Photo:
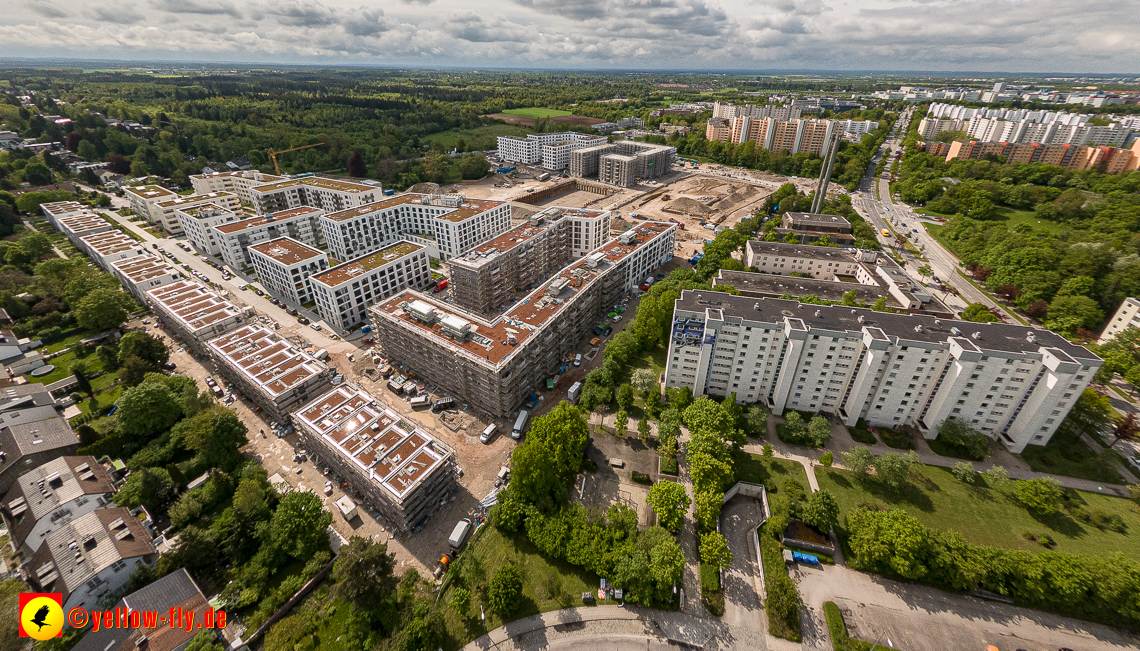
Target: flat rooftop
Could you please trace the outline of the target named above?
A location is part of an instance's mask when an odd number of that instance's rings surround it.
[[[261,173],[255,170],[243,170],[239,171],[215,172],[208,174],[189,175],[191,179],[198,178],[222,178],[226,177],[237,178],[248,178],[255,179],[259,176],[266,182],[279,182],[289,180],[285,177],[266,174]]]
[[[179,211],[193,218],[207,217],[222,212],[233,212],[233,211],[213,203],[208,203],[204,204],[198,204],[179,209]]]
[[[349,193],[358,193],[376,190],[381,190],[381,186],[358,183],[320,177],[307,177],[302,179],[290,179],[251,188],[254,192],[261,193],[273,192],[294,187],[304,186]]]
[[[843,294],[849,291],[855,291],[857,299],[872,304],[881,297],[885,297],[890,305],[898,307],[898,303],[885,288],[879,285],[865,285],[860,283],[795,277],[749,272],[731,271],[721,269],[711,283],[715,286],[732,285],[743,295],[779,297],[788,294],[797,298],[809,295],[815,295],[822,299],[836,301],[842,300]]]
[[[833,261],[853,264],[858,262],[853,251],[843,248],[749,240],[746,245],[754,255],[788,257],[827,261]]]
[[[62,201],[60,202],[45,203],[40,205],[41,210],[56,215],[71,212],[86,211],[87,207],[75,201]]]
[[[467,267],[478,267],[497,259],[500,254],[522,245],[549,229],[563,218],[571,217],[584,218],[599,218],[610,211],[593,210],[559,207],[550,207],[528,217],[528,221],[514,227],[491,240],[474,248],[461,256],[452,259],[448,264],[457,264]],[[538,225],[531,225],[530,221],[537,218],[544,220]]]
[[[175,208],[187,204],[197,204],[204,201],[209,202],[231,198],[235,203],[238,199],[236,195],[228,192],[212,192],[212,193],[188,195],[168,200],[158,202],[157,205],[161,208]]]
[[[290,266],[309,260],[325,256],[325,252],[288,237],[281,237],[249,248],[250,251],[254,251],[283,265]]]
[[[811,213],[795,212],[788,212],[783,215],[790,219],[792,223],[807,226],[827,226],[831,227],[840,226],[845,226],[850,227],[850,222],[842,216]]]
[[[206,286],[195,281],[181,280],[151,290],[146,293],[169,315],[179,321],[186,330],[195,333],[211,327],[220,321],[240,316],[237,308],[209,290]]]
[[[435,437],[391,409],[382,409],[373,396],[363,390],[340,386],[294,413],[294,417],[323,440],[368,479],[398,500],[402,500],[423,480],[444,464],[450,453]]]
[[[112,262],[111,266],[133,283],[143,282],[164,275],[177,274],[174,267],[153,255],[147,253],[140,255]]]
[[[124,191],[148,201],[155,200],[162,200],[168,198],[176,197],[177,193],[158,185],[144,185],[140,186],[124,187]]]
[[[462,350],[486,364],[500,366],[525,342],[544,326],[558,318],[565,307],[615,265],[663,233],[676,228],[676,224],[661,222],[640,222],[631,231],[636,237],[630,244],[622,244],[620,236],[565,267],[499,317],[487,321],[420,293],[406,290],[373,307],[375,311],[388,315],[422,331],[439,343]],[[416,301],[433,310],[436,318],[429,324],[412,316],[411,304]],[[469,325],[469,334],[461,342],[445,334],[443,323]],[[560,286],[556,294],[550,295],[547,290],[556,282]],[[516,338],[517,346],[507,343],[509,337]],[[591,266],[591,260],[597,260],[597,266]]]
[[[58,220],[58,224],[73,233],[77,233],[91,230],[102,229],[106,229],[112,226],[110,222],[103,218],[94,214],[88,213],[87,214],[63,217]]]
[[[262,216],[255,217],[213,227],[225,234],[234,234],[245,230],[258,228],[267,224],[297,218],[304,218],[323,214],[320,209],[308,206],[299,206],[299,207]]]
[[[458,206],[447,206],[438,200],[432,201],[431,195],[416,193],[406,193],[387,198],[361,206],[340,211],[326,215],[326,219],[337,222],[346,221],[384,210],[406,205],[411,206],[428,206],[445,211],[441,214],[434,215],[436,218],[454,222],[459,222],[485,212],[501,205],[506,202],[481,199],[462,198],[462,203]]]
[[[801,319],[808,328],[832,331],[859,332],[865,327],[881,329],[886,335],[907,341],[943,344],[951,337],[965,337],[979,348],[1010,353],[1036,353],[1040,347],[1057,348],[1076,359],[1099,366],[1101,360],[1088,350],[1048,330],[1017,325],[971,322],[921,315],[897,314],[843,306],[821,306],[771,298],[758,298],[697,290],[685,290],[675,304],[675,309],[691,312],[703,312],[709,308],[722,310],[725,316],[736,316],[752,322],[783,324],[785,316]],[[1030,343],[1026,336],[1032,332],[1036,341]],[[959,329],[959,334],[952,333],[952,328]],[[914,330],[921,324],[922,332]],[[813,316],[818,309],[820,317]]]
[[[117,230],[109,230],[78,238],[83,242],[93,251],[102,257],[125,251],[143,248],[143,243],[139,242]]]
[[[324,272],[311,276],[312,281],[319,282],[323,285],[334,288],[359,276],[422,250],[423,246],[407,241],[400,241],[384,248],[338,265]]]
[[[294,344],[265,327],[258,325],[246,325],[207,342],[210,347],[220,359],[242,374],[265,394],[275,398],[315,377],[327,369],[325,365],[304,353]]]

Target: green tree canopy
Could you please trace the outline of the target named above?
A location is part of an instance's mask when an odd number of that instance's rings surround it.
[[[670,481],[665,480],[659,482],[651,487],[647,496],[647,502],[657,516],[659,525],[671,531],[679,531],[684,521],[684,516],[691,503],[689,496],[684,486]]]

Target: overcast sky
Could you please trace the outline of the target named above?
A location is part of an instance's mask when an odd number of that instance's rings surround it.
[[[1140,73],[1140,15],[1135,0],[651,0],[233,0],[8,0],[0,17],[0,56],[55,57],[200,61],[650,69],[811,69]]]

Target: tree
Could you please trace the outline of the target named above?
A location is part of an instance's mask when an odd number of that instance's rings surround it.
[[[826,418],[819,416],[815,416],[810,421],[808,427],[808,433],[813,442],[816,447],[823,447],[829,442],[831,425]]]
[[[933,276],[933,271],[930,265],[926,264],[919,267],[918,272],[921,278],[924,278],[928,276]]]
[[[226,645],[222,644],[219,640],[217,632],[213,631],[202,631],[195,636],[190,642],[184,651],[226,651]]]
[[[1057,511],[1063,497],[1063,493],[1059,483],[1051,478],[1037,478],[1039,479],[1023,480],[1017,481],[1015,486],[1014,495],[1018,502],[1031,511],[1040,515],[1051,515]]]
[[[1073,406],[1066,420],[1070,422],[1083,432],[1092,435],[1099,434],[1111,421],[1113,411],[1109,399],[1091,388],[1086,388]]]
[[[239,450],[247,441],[247,428],[234,411],[216,406],[178,423],[174,428],[174,432],[181,437],[186,447],[196,453],[195,459],[203,468],[217,468],[230,473],[244,461]]]
[[[833,465],[834,459],[834,454],[831,452],[826,452],[821,455],[819,460],[821,464],[825,467],[829,468]]]
[[[51,184],[53,179],[52,173],[48,167],[42,163],[38,162],[34,162],[24,166],[24,179],[32,186],[39,186]]]
[[[182,411],[175,397],[169,388],[160,383],[144,382],[125,391],[116,403],[118,408],[116,412],[120,432],[128,436],[140,440],[148,440],[173,426],[182,416]]]
[[[147,467],[133,472],[114,497],[115,504],[131,508],[143,506],[153,513],[157,514],[165,511],[166,504],[175,496],[177,489],[168,471],[163,468],[153,468]]]
[[[448,158],[445,154],[435,151],[429,151],[424,158],[423,167],[424,173],[430,182],[441,183],[447,180],[450,164]]]
[[[97,347],[96,353],[105,371],[113,371],[118,369],[120,365],[118,358],[118,349],[112,344],[104,344]]]
[[[959,448],[972,458],[980,461],[990,455],[990,446],[988,437],[971,427],[965,422],[955,418],[948,418],[939,425],[938,433],[938,440],[942,442]]]
[[[86,329],[102,331],[117,327],[126,321],[128,309],[132,308],[134,304],[129,294],[118,290],[104,289],[97,289],[80,300],[74,307],[73,311],[80,326]]]
[[[131,169],[131,161],[121,154],[113,153],[107,156],[105,160],[107,164],[107,169],[114,173],[125,175],[130,173]]]
[[[749,436],[758,437],[763,437],[767,432],[766,426],[768,413],[761,405],[753,404],[746,410],[745,423],[745,429]]]
[[[462,178],[468,180],[479,179],[486,175],[490,168],[490,164],[482,154],[472,152],[461,157],[459,161],[459,167]],[[458,147],[461,151],[466,147]]]
[[[125,364],[126,360],[132,357],[137,358],[145,362],[154,369],[158,369],[169,360],[169,352],[165,344],[160,340],[140,330],[134,330],[124,335],[119,342],[118,353],[119,364]]]
[[[30,260],[34,262],[38,260],[42,257],[52,252],[52,244],[49,238],[42,233],[37,232],[33,232],[25,235],[19,240],[18,245],[19,251]]]
[[[644,395],[649,394],[656,386],[657,378],[655,372],[651,369],[636,369],[631,376],[631,382],[632,386]]]
[[[684,522],[684,515],[689,509],[691,502],[686,490],[682,485],[667,480],[657,483],[651,487],[647,496],[647,502],[657,516],[659,525],[670,531],[678,531]]]
[[[804,426],[802,416],[796,411],[790,411],[785,418],[785,429],[791,434],[797,434],[801,432]]]
[[[90,397],[94,397],[94,390],[87,375],[87,363],[83,360],[76,360],[71,363],[70,369],[78,384],[79,389]]]
[[[470,607],[471,593],[465,588],[459,587],[453,591],[450,603],[451,609],[462,619],[466,619],[468,611]]]
[[[728,546],[727,541],[721,533],[713,531],[700,535],[700,553],[701,561],[723,571],[730,567],[734,557]]]
[[[693,396],[690,387],[686,386],[682,387],[675,387],[666,389],[666,395],[668,401],[672,407],[683,413],[693,401]]]
[[[986,478],[993,489],[1000,491],[1004,491],[1011,481],[1009,477],[1008,472],[1003,466],[995,465],[985,471]]]
[[[987,306],[982,303],[970,303],[962,313],[961,318],[966,321],[985,323],[994,322],[998,320],[996,316],[991,312]]]
[[[704,488],[695,492],[695,515],[699,529],[703,531],[715,530],[717,525],[723,504],[723,492],[708,487]]]
[[[396,585],[394,555],[388,552],[386,543],[375,543],[370,539],[354,536],[340,548],[332,574],[335,584],[336,597],[350,601],[362,608],[371,607],[384,601],[393,591]]]
[[[628,424],[628,412],[624,409],[620,409],[615,415],[615,435],[620,436],[625,436]]]
[[[488,592],[488,602],[492,608],[505,618],[514,612],[518,605],[522,595],[522,580],[518,568],[511,562],[507,562],[499,568],[491,579]]]
[[[1075,295],[1057,295],[1050,304],[1046,326],[1050,329],[1067,336],[1071,335],[1079,328],[1096,329],[1104,319],[1104,313],[1096,301],[1086,296]]]
[[[131,159],[129,173],[131,177],[140,178],[149,176],[150,171],[146,161],[140,158]]]
[[[623,384],[616,390],[616,400],[621,409],[627,411],[633,406],[635,398],[634,388],[631,384]]]
[[[819,490],[810,494],[801,511],[800,517],[807,524],[822,532],[828,532],[838,524],[840,510],[838,502],[832,493],[827,490]]]
[[[350,177],[359,178],[367,177],[367,168],[364,160],[358,149],[353,151],[346,162],[347,172]]]
[[[317,552],[328,548],[328,535],[326,531],[332,519],[331,514],[323,510],[321,499],[310,491],[295,491],[289,493],[282,498],[272,517],[270,529],[274,543],[283,551],[294,558],[307,560]]]
[[[921,465],[916,453],[912,450],[906,456],[891,452],[875,457],[872,464],[880,481],[893,490],[899,490],[907,484],[912,473],[916,472]]]
[[[562,502],[573,477],[580,471],[585,447],[589,437],[589,432],[581,411],[569,402],[563,401],[549,413],[534,420],[523,444],[516,447],[512,455],[512,473],[511,490],[524,504],[533,504],[545,508]]]
[[[904,510],[878,511],[860,507],[847,514],[848,545],[852,553],[852,566],[861,569],[893,573],[912,580],[920,579],[927,575],[926,559],[929,555],[929,531]]]
[[[142,383],[146,375],[150,373],[154,370],[149,364],[136,357],[129,357],[119,371],[118,377],[124,386],[129,387],[137,386]]]
[[[1113,439],[1109,445],[1111,447],[1121,440],[1134,441],[1140,439],[1140,424],[1137,420],[1135,412],[1128,412],[1124,417],[1115,420],[1112,431]]]
[[[1124,379],[1131,387],[1133,395],[1134,395],[1137,388],[1140,388],[1140,364],[1130,367],[1124,374]]]
[[[648,443],[651,433],[651,426],[648,417],[643,417],[638,423],[637,429],[640,441],[644,443]]]
[[[972,463],[968,461],[960,461],[955,464],[952,469],[952,473],[959,482],[969,485],[975,483],[978,474]]]
[[[676,541],[671,536],[659,543],[650,551],[649,566],[649,572],[653,580],[661,587],[669,586],[680,580],[683,571],[685,560],[683,553]]]

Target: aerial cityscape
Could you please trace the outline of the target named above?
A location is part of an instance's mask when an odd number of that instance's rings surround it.
[[[65,0],[28,0],[0,16],[0,650],[27,651],[479,651],[487,650],[1120,651],[1140,648],[1140,467],[1140,86],[1139,15],[1122,4],[839,2],[455,3],[157,1],[118,10]]]

